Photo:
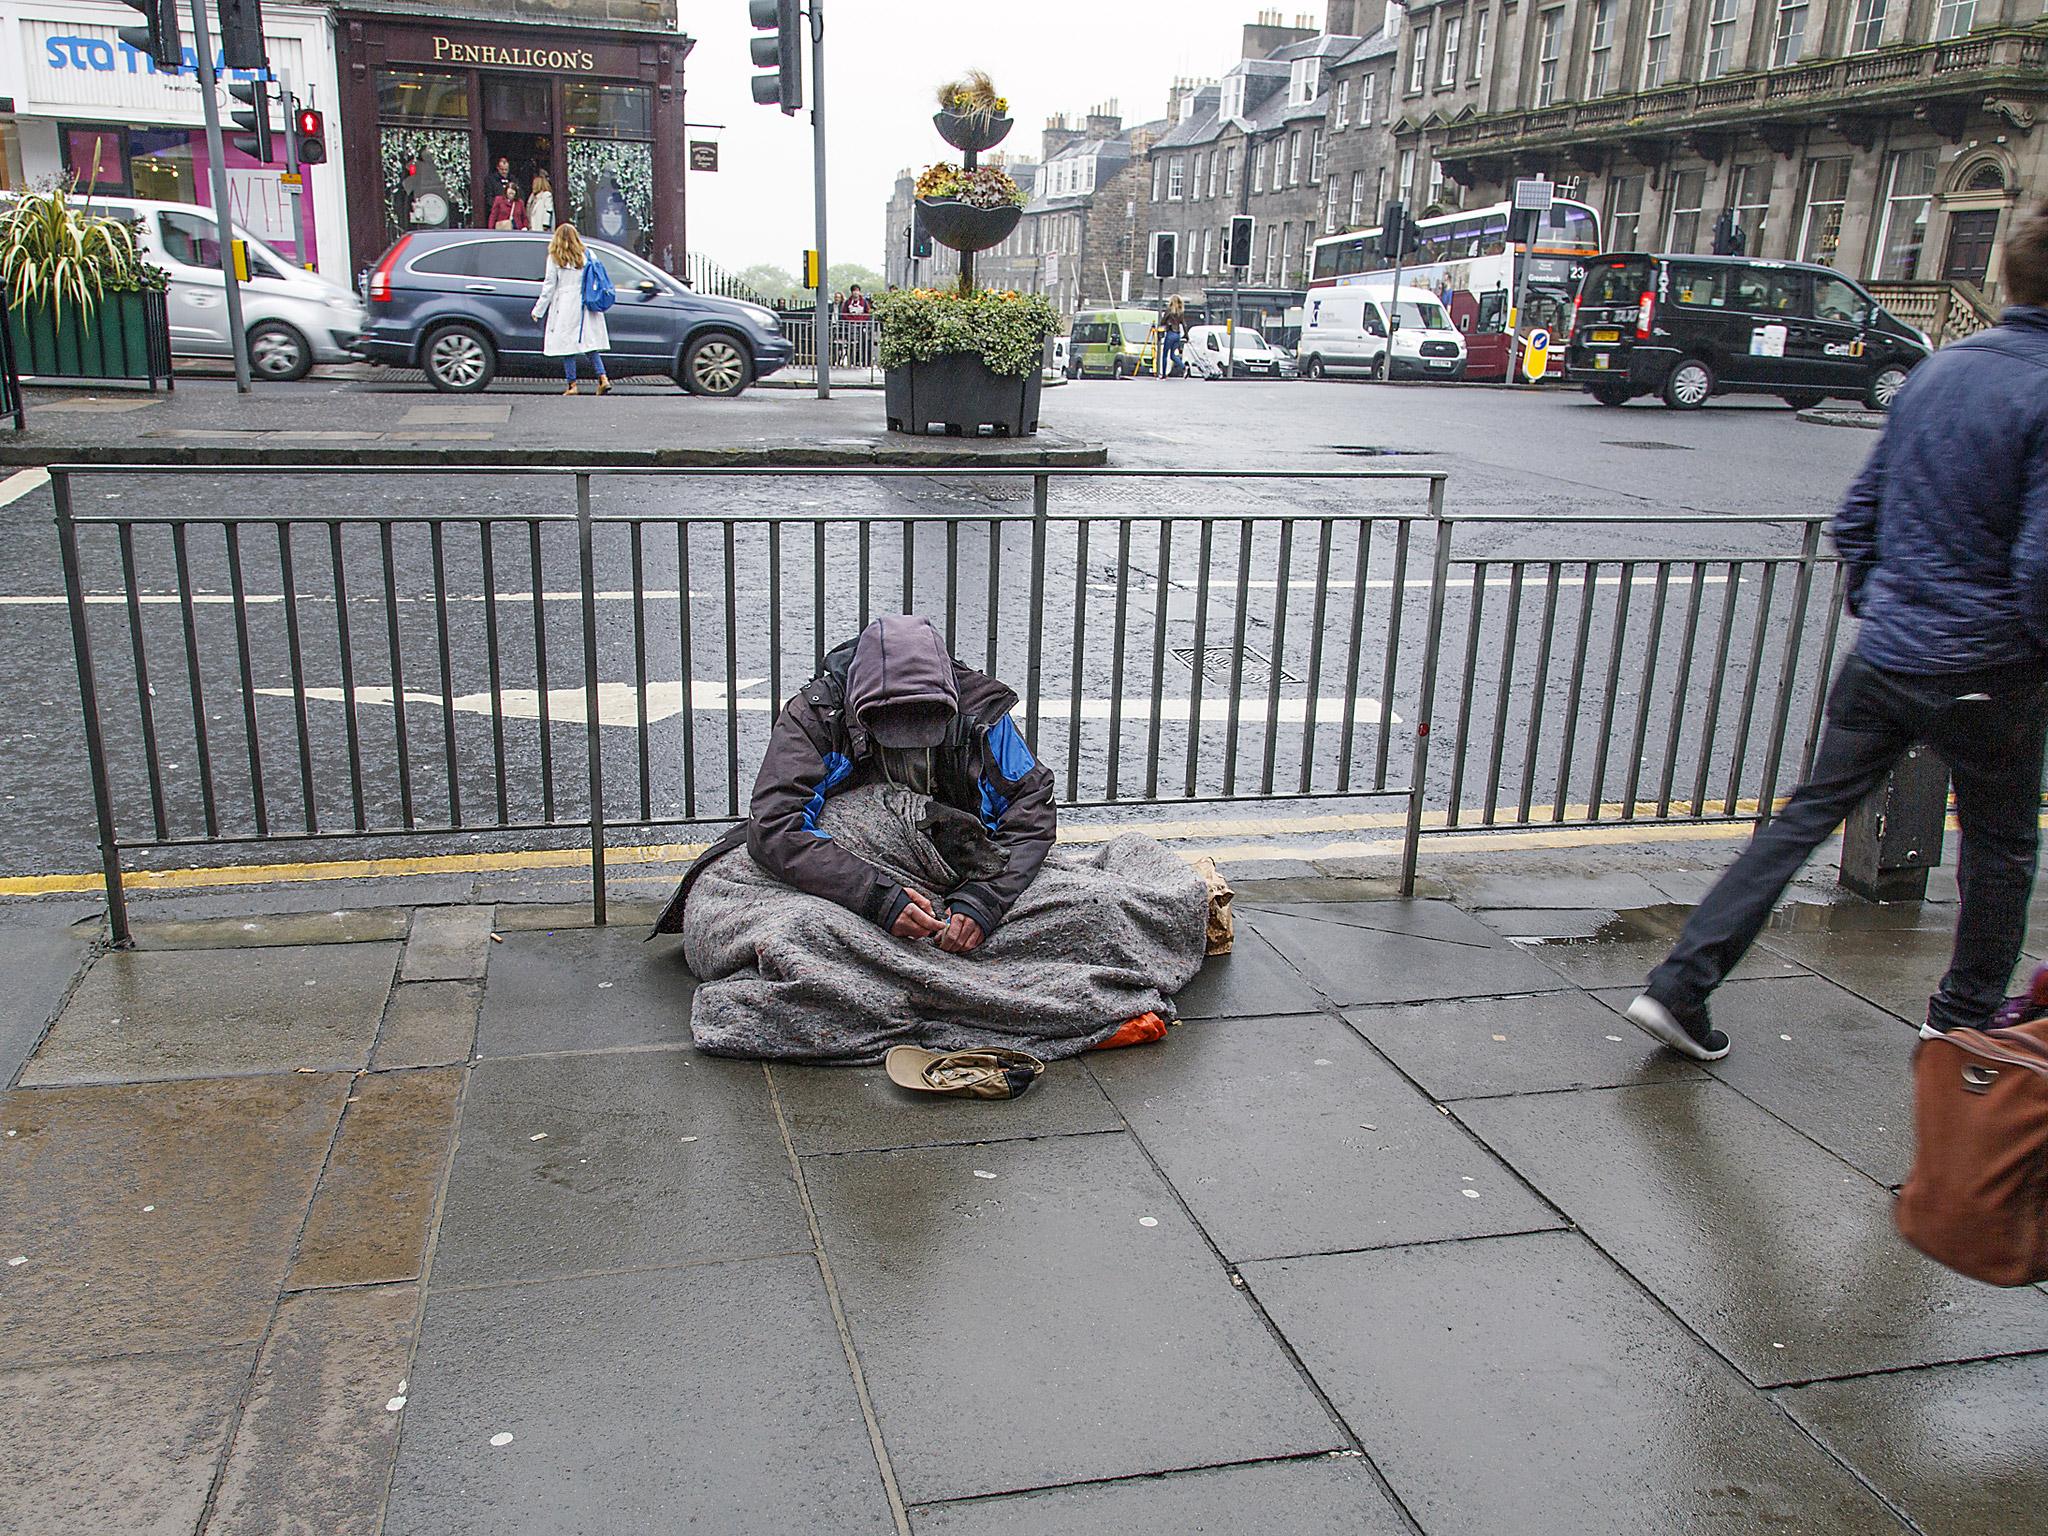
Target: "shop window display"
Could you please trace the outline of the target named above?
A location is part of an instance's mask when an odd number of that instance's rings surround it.
[[[571,219],[584,233],[646,255],[651,239],[653,184],[652,143],[571,137],[566,148]]]

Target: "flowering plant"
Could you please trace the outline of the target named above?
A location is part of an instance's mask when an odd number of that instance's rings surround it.
[[[916,194],[920,199],[957,200],[977,208],[997,208],[1024,204],[1028,198],[1015,181],[999,168],[992,166],[965,167],[943,162],[926,168],[917,181]]]
[[[984,71],[974,70],[960,79],[947,82],[939,87],[937,95],[940,109],[985,122],[1008,115],[1009,104],[1006,98],[996,94],[991,77]]]
[[[1059,329],[1059,316],[1046,296],[984,289],[963,295],[955,290],[921,290],[888,292],[875,300],[875,315],[880,327],[878,361],[884,371],[954,353],[973,353],[998,375],[1027,376],[1042,365],[1044,339]]]

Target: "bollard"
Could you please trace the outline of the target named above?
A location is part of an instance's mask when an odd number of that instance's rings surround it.
[[[1918,900],[1925,898],[1929,870],[1941,864],[1948,805],[1948,772],[1945,764],[1929,745],[1912,748],[1881,785],[1859,804],[1846,823],[1838,884],[1857,895],[1878,902]]]

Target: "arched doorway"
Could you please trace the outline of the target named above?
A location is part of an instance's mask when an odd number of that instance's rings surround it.
[[[1947,200],[1950,210],[1948,236],[1940,275],[1943,279],[1984,287],[1991,268],[2001,214],[2010,197],[2005,170],[1996,159],[1986,158],[1961,170],[1956,182],[1956,192]]]

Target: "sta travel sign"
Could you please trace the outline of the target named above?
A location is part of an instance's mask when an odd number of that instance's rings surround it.
[[[197,123],[203,117],[196,74],[197,60],[189,44],[185,50],[185,68],[177,72],[161,70],[149,56],[121,41],[112,26],[31,17],[22,21],[27,95],[32,110],[93,111],[132,121]],[[295,80],[307,80],[300,38],[266,36],[266,48],[273,71],[287,70]],[[216,67],[221,84],[252,79],[255,72],[225,68],[216,57]]]

